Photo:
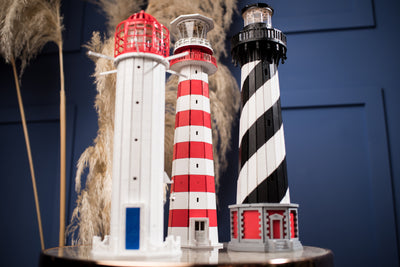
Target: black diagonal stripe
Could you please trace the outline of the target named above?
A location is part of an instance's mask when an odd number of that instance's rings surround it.
[[[260,61],[250,72],[246,78],[243,84],[241,91],[242,107],[246,104],[250,97],[260,88],[261,88],[264,83],[270,79],[275,75],[277,69],[276,65],[267,63],[266,61]]]
[[[284,197],[287,191],[288,185],[287,173],[286,160],[286,156],[284,159],[275,171],[264,180],[244,199],[243,203],[280,203]],[[253,178],[256,179],[256,177]]]
[[[282,122],[281,110],[280,97],[274,104],[271,108],[270,108],[262,115],[250,127],[245,133],[242,138],[239,149],[239,152],[240,170],[250,157],[255,154],[258,149],[262,146],[281,128]]]

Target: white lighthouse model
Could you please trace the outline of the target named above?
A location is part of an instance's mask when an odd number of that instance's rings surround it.
[[[152,17],[142,11],[133,15],[116,27],[115,40],[114,60],[117,70],[114,136],[112,185],[111,222],[110,236],[101,241],[99,237],[94,237],[92,255],[99,257],[126,258],[161,257],[172,257],[181,254],[179,243],[169,239],[163,243],[163,198],[164,156],[164,126],[165,84],[166,70],[170,64],[166,58],[169,54],[169,30]]]
[[[206,36],[208,31],[213,28],[213,22],[210,18],[197,14],[180,16],[171,22],[171,30],[177,33],[179,38],[175,45],[174,54],[188,52],[187,56],[171,60],[171,69],[180,73],[177,96],[172,176],[173,184],[171,189],[168,234],[181,237],[181,247],[198,248],[210,248],[223,247],[218,241],[216,202],[213,154],[208,76],[216,72],[217,68],[215,59],[212,55],[213,51]]]

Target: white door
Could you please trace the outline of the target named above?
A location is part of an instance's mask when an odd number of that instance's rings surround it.
[[[198,245],[204,245],[208,244],[208,224],[207,220],[196,220],[195,222],[194,233],[194,237],[197,244]]]

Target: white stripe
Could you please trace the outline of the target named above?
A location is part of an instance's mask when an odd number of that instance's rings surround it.
[[[254,68],[261,60],[257,60],[255,61],[249,62],[242,66],[241,69],[241,89],[242,91],[243,84],[249,74]]]
[[[184,126],[180,127],[177,127],[175,130],[174,140],[174,144],[182,142],[187,142],[192,141],[203,142],[207,143],[212,144],[212,131],[211,129],[204,126]]]
[[[208,113],[210,113],[210,102],[209,98],[202,95],[183,95],[185,96],[180,96],[177,100],[176,108],[176,112],[179,112],[189,110],[202,110]]]
[[[240,119],[239,142],[239,147],[244,134],[255,122],[262,115],[278,101],[280,96],[278,74],[277,72],[273,77],[264,83],[264,85],[253,94],[242,109]]]
[[[208,74],[205,72],[204,71],[203,67],[199,65],[186,65],[181,68],[179,72],[180,74],[185,75],[185,77],[181,76],[179,76],[179,82],[185,81],[188,80],[202,80],[203,82],[208,83]],[[196,72],[197,70],[197,74]]]
[[[201,158],[186,158],[182,159],[175,159],[173,162],[173,171],[172,176],[181,175],[186,175],[190,174],[199,175],[205,175],[214,176],[214,164],[213,160]]]
[[[290,196],[289,189],[288,187],[285,195],[281,201],[280,203],[285,204],[290,204]]]
[[[189,192],[173,192],[170,197],[171,198],[170,203],[170,210],[183,209],[189,209]]]
[[[242,203],[245,198],[262,182],[277,169],[277,167],[281,164],[285,157],[284,143],[284,139],[283,126],[277,132],[270,140],[257,150],[257,151],[244,165],[241,170],[239,174],[238,183],[238,189],[237,202],[238,204]],[[254,173],[251,169],[254,169],[255,164],[265,166],[262,168],[257,166],[257,171],[255,176]],[[262,162],[258,160],[258,156],[262,159],[266,154],[266,162]]]
[[[215,210],[216,208],[216,202],[215,193],[207,192],[190,192],[189,209],[200,209],[205,210],[203,209]]]
[[[183,209],[201,209],[216,210],[216,198],[215,193],[209,192],[174,192],[171,196],[170,206],[170,210]]]
[[[255,162],[258,165],[256,166],[257,172],[256,179],[253,179],[256,181],[257,185],[261,183],[266,178],[262,176],[267,172],[267,161],[270,157],[271,156],[266,154],[267,150],[268,149],[260,149],[255,153],[257,154]]]

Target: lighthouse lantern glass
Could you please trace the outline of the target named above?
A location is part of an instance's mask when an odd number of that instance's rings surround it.
[[[247,9],[242,15],[244,22],[244,26],[255,23],[265,23],[268,28],[272,28],[272,24],[271,19],[272,15],[272,11],[270,8],[266,7],[253,7],[248,9]]]
[[[191,37],[206,39],[207,37],[207,28],[204,22],[200,20],[185,20],[187,21],[183,21],[177,25],[178,33],[178,35],[180,39],[185,38],[193,38]]]

